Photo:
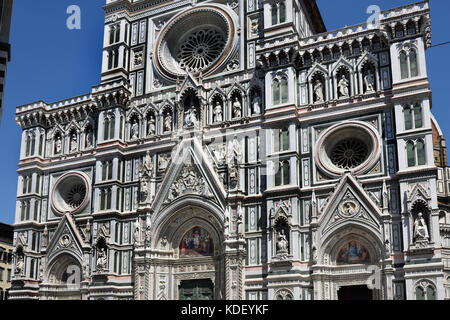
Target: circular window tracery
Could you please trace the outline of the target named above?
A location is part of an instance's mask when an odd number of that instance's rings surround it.
[[[217,31],[204,29],[193,33],[181,44],[177,58],[177,60],[181,68],[189,72],[198,72],[210,66],[219,56],[225,46],[226,42],[222,34]]]
[[[351,139],[346,139],[335,145],[331,152],[331,160],[333,164],[342,169],[352,169],[357,167],[363,163],[367,158],[369,154],[368,148],[366,144],[360,140],[355,138],[349,138]]]
[[[58,179],[53,188],[52,195],[52,202],[51,200],[52,207],[57,213],[62,214],[67,212],[76,213],[82,210],[87,203],[89,195],[89,186],[87,178],[81,173],[75,172],[64,175]]]
[[[154,65],[159,75],[170,81],[174,81],[179,78],[185,76],[188,72],[196,75],[202,72],[204,77],[219,69],[225,67],[233,56],[237,51],[238,47],[237,35],[235,26],[238,18],[235,13],[220,5],[205,5],[187,10],[181,13],[170,20],[161,32],[155,46],[155,54]]]
[[[317,141],[315,157],[316,163],[319,169],[324,173],[331,177],[336,178],[348,171],[354,174],[363,174],[367,172],[374,166],[381,156],[381,139],[375,128],[366,123],[358,121],[350,121],[348,122],[340,123],[333,126],[324,132]]]

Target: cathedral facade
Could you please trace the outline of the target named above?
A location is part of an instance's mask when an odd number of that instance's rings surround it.
[[[450,203],[450,171],[447,167],[445,140],[431,112],[431,94],[424,51],[431,45],[430,9],[427,1],[381,12],[378,23],[358,25],[328,32],[314,0],[177,0],[107,0],[101,81],[89,94],[54,103],[38,102],[16,108],[16,122],[23,128],[15,219],[13,280],[9,299],[98,299],[175,300],[180,299],[319,300],[356,299],[441,300],[450,298]]]

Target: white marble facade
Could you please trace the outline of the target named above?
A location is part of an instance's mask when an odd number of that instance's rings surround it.
[[[441,218],[437,194],[438,178],[433,153],[433,129],[437,124],[430,111],[430,95],[424,51],[430,46],[430,10],[426,2],[384,12],[378,28],[350,27],[327,33],[319,12],[313,8],[314,0],[189,1],[132,3],[125,9],[108,0],[105,9],[106,14],[101,83],[88,94],[55,104],[40,102],[18,107],[16,121],[23,128],[15,229],[15,285],[10,294],[12,299],[176,299],[192,298],[268,300],[329,300],[353,298],[362,292],[370,299],[448,299],[448,238],[441,233],[447,220]]]

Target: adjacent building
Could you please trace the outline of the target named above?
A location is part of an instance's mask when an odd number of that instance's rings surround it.
[[[0,122],[2,116],[4,96],[4,90],[7,68],[8,63],[11,59],[11,46],[9,42],[10,33],[10,29],[12,14],[13,4],[13,0],[0,0]]]
[[[13,226],[2,223],[0,223],[0,300],[7,300],[9,290],[11,286],[12,270],[13,241],[13,235],[14,233]]]
[[[433,115],[425,52],[431,45],[430,4],[426,1],[381,12],[379,24],[363,24],[327,32],[315,0],[231,0],[197,1],[107,0],[101,82],[85,95],[53,103],[41,101],[18,107],[15,120],[23,128],[14,231],[14,273],[10,299],[181,299],[320,300],[355,299],[440,300],[449,298],[450,171],[447,167],[445,140]]]

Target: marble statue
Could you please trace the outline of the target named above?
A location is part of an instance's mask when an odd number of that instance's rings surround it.
[[[256,95],[253,100],[253,114],[255,114],[257,115],[261,113],[261,97],[258,95]]]
[[[184,127],[187,128],[193,128],[191,127],[197,128],[198,126],[198,122],[197,113],[196,109],[194,105],[193,105],[185,112],[184,117]]]
[[[375,91],[374,86],[375,82],[374,77],[374,75],[370,69],[367,72],[367,73],[364,78],[364,80],[366,87],[366,92],[373,92]]]
[[[216,105],[214,108],[214,122],[221,122],[223,121],[222,110],[222,106],[220,102],[218,101],[217,100]]]
[[[44,230],[43,234],[42,247],[44,248],[48,246],[48,235],[49,237],[47,225],[46,224]]]
[[[172,131],[172,116],[168,113],[165,118],[164,124],[164,128],[166,132],[168,132]]]
[[[429,240],[429,235],[427,225],[423,217],[423,213],[418,213],[418,216],[414,223],[414,240]]]
[[[55,154],[60,154],[62,150],[62,143],[61,138],[62,137],[58,136],[56,141],[55,144]]]
[[[97,269],[98,271],[102,271],[106,270],[107,264],[107,260],[106,253],[104,248],[101,248],[98,253],[97,262]]]
[[[316,98],[314,102],[323,102],[324,100],[323,84],[322,83],[320,80],[316,80],[316,82],[314,86],[314,91]]]
[[[346,78],[345,75],[342,75],[342,77],[338,84],[340,96],[343,97],[349,97],[349,82]]]
[[[233,104],[233,111],[234,117],[232,118],[240,118],[242,115],[242,105],[239,100],[239,98],[237,95]]]
[[[134,235],[133,233],[134,243],[135,245],[139,245],[140,243],[140,227],[139,222],[137,219],[134,225]]]
[[[73,133],[71,137],[71,140],[70,151],[76,151],[77,147],[77,137],[75,133]]]
[[[277,238],[277,253],[287,253],[288,249],[288,243],[287,238],[283,229],[282,229]]]
[[[92,130],[90,130],[87,132],[86,147],[88,147],[88,148],[93,146],[93,134]]]
[[[22,275],[22,274],[24,270],[24,259],[22,255],[16,255],[15,273],[17,275]]]
[[[156,128],[155,119],[153,115],[151,115],[149,121],[148,120],[148,125],[147,134],[150,135],[154,135],[156,131]]]
[[[134,119],[132,124],[131,131],[131,139],[137,139],[139,136],[139,125],[136,119]]]

